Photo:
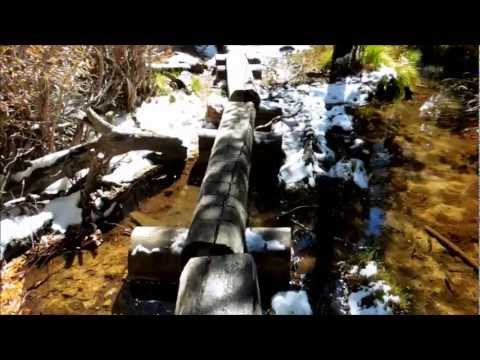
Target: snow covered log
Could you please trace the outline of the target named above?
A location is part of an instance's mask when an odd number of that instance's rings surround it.
[[[175,315],[261,315],[261,302],[255,262],[250,254],[234,254],[230,255],[207,257],[198,257],[190,259],[183,270],[181,275],[175,310]]]
[[[192,256],[217,255],[232,253],[243,253],[245,249],[245,232],[247,213],[248,184],[251,164],[250,162],[253,143],[253,125],[255,110],[252,103],[229,102],[226,105],[214,144],[211,153],[207,170],[200,191],[200,199],[194,214],[183,255],[186,261]]]
[[[227,54],[226,63],[227,84],[229,101],[253,102],[256,108],[258,108],[261,99],[255,89],[253,81],[254,80],[252,72],[246,56],[243,52],[233,52]]]
[[[88,143],[75,146],[65,150],[59,151],[31,161],[28,168],[11,176],[10,190],[15,193],[22,190],[26,193],[34,193],[42,191],[49,185],[57,180],[66,176],[71,178],[77,172],[88,167],[96,156],[108,158],[131,151],[140,150],[150,150],[156,152],[161,152],[165,160],[184,160],[186,156],[186,150],[180,139],[160,135],[144,130],[138,130],[133,132],[118,131],[89,108],[88,115],[88,124],[95,128],[102,136],[98,139]]]

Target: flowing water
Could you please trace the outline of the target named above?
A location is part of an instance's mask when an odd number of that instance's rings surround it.
[[[410,305],[409,312],[416,314],[478,314],[479,284],[477,272],[450,253],[436,239],[425,233],[425,225],[430,226],[448,238],[472,258],[478,260],[478,127],[455,132],[456,124],[462,120],[462,115],[458,112],[446,118],[422,117],[419,108],[439,90],[433,83],[427,87],[418,87],[413,101],[405,101],[383,107],[379,112],[381,124],[376,124],[375,131],[364,131],[366,137],[373,143],[372,170],[370,193],[370,207],[364,231],[381,249],[380,260],[384,263],[387,276],[408,295]],[[399,151],[402,161],[397,163],[392,159]],[[392,142],[382,142],[390,135],[396,136]]]

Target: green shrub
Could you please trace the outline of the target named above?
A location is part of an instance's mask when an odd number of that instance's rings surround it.
[[[167,95],[170,93],[171,89],[169,85],[170,81],[170,79],[166,76],[160,73],[155,73],[154,76],[155,91],[157,96],[162,96]]]
[[[293,54],[291,58],[293,62],[299,65],[303,66],[303,71],[307,72],[312,71],[318,72],[323,70],[330,65],[332,57],[333,51],[333,46],[329,45],[314,45],[311,49],[301,52]]]
[[[418,65],[421,58],[421,54],[419,50],[413,49],[406,46],[378,45],[368,45],[363,48],[361,59],[361,62],[364,67],[372,70],[377,69],[382,65],[392,67],[397,73],[397,80],[403,94],[405,86],[414,87],[419,79]]]

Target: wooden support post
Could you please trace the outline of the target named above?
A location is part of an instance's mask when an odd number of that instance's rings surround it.
[[[261,303],[255,262],[250,254],[233,254],[224,256],[198,257],[190,259],[183,270],[181,275],[175,310],[175,315],[261,315]]]
[[[134,280],[149,280],[170,283],[177,283],[182,269],[181,254],[182,246],[177,246],[176,242],[182,244],[182,238],[185,238],[188,230],[185,228],[169,228],[150,226],[141,226],[134,229],[131,235],[131,241],[128,256],[128,278]]]
[[[260,288],[263,302],[272,297],[276,292],[288,290],[290,279],[291,256],[292,240],[291,228],[287,227],[280,228],[258,227],[256,228],[248,228],[246,236],[251,240],[247,242],[247,250],[254,258],[257,268]]]

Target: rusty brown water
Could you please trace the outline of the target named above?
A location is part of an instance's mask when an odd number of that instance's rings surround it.
[[[462,120],[455,115],[446,120],[453,126],[446,127],[436,120],[421,117],[419,107],[436,92],[432,86],[418,87],[413,101],[405,101],[382,107],[380,111],[383,126],[395,125],[396,129],[382,133],[366,130],[363,134],[375,144],[379,144],[389,134],[394,135],[392,147],[400,151],[404,161],[391,165],[385,169],[373,167],[371,183],[370,198],[372,204],[368,216],[368,221],[360,225],[380,248],[379,260],[386,266],[383,276],[399,287],[409,300],[409,314],[479,314],[479,275],[460,259],[452,254],[434,238],[425,233],[426,224],[433,228],[456,244],[472,258],[478,260],[478,131],[477,127],[461,131],[452,131],[456,122]],[[375,201],[380,196],[381,201]]]

